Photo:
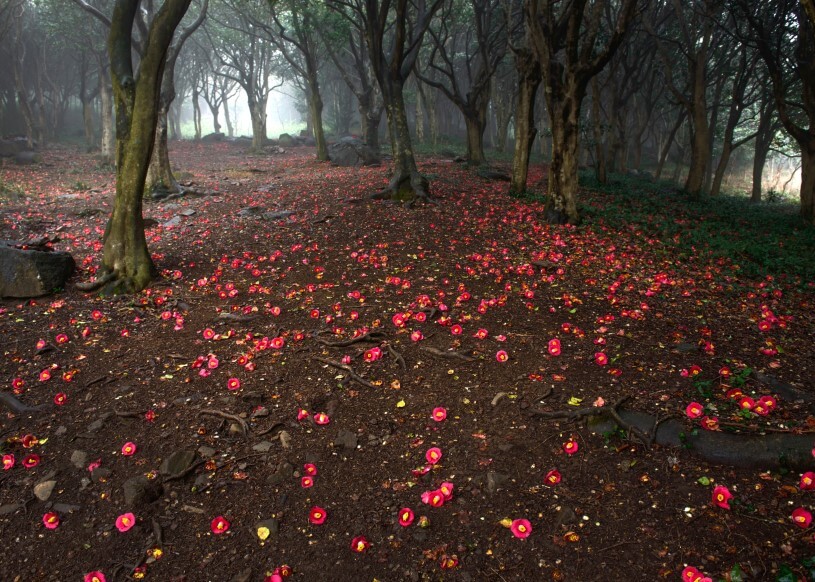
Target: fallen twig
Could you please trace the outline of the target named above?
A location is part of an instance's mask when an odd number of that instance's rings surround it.
[[[466,362],[470,362],[474,361],[474,359],[459,352],[451,350],[444,351],[439,349],[428,346],[421,346],[419,349],[434,355],[450,359],[456,359],[461,360]]]
[[[385,344],[390,354],[397,362],[401,366],[403,370],[406,370],[406,364],[404,359],[402,355],[389,344]]]
[[[325,358],[315,356],[313,359],[338,369],[345,371],[351,379],[364,386],[373,389],[375,386],[358,375],[354,371],[350,366]]]
[[[340,341],[332,342],[316,337],[315,338],[317,342],[329,347],[346,347],[361,342],[379,342],[386,339],[385,333],[374,331],[358,337]]]

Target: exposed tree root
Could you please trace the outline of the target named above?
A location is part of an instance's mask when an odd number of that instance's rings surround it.
[[[815,438],[810,434],[779,433],[763,434],[740,434],[703,430],[691,430],[682,420],[675,418],[658,418],[643,412],[618,409],[626,399],[622,399],[613,404],[596,407],[548,412],[537,409],[529,410],[533,415],[545,418],[572,421],[587,420],[588,427],[593,433],[604,434],[620,428],[647,444],[655,443],[661,446],[682,447],[707,462],[756,469],[776,469],[783,468],[796,471],[808,470],[812,465],[812,451]]]
[[[199,415],[205,415],[214,416],[233,421],[241,428],[242,433],[245,438],[248,438],[249,426],[246,420],[237,415],[213,409],[203,409],[198,412]]]
[[[420,349],[421,350],[434,355],[450,359],[457,359],[466,362],[472,362],[475,360],[473,358],[459,352],[451,350],[441,350],[428,346],[421,346]]]
[[[325,358],[315,356],[313,359],[330,366],[345,371],[351,379],[364,386],[372,389],[376,388],[375,386],[358,375],[354,371],[350,366]]]
[[[88,292],[92,292],[102,287],[112,281],[116,278],[116,274],[112,272],[107,272],[101,277],[96,279],[96,280],[84,283],[76,283],[75,287],[81,291]]]
[[[369,195],[368,198],[374,200],[391,200],[408,202],[409,207],[413,207],[418,200],[428,204],[434,205],[437,203],[429,196],[429,183],[427,179],[417,172],[411,172],[406,174],[398,173],[391,180],[387,188]]]
[[[0,404],[2,404],[11,411],[16,414],[23,414],[28,413],[41,412],[47,408],[47,405],[34,406],[34,407],[26,405],[11,394],[6,392],[0,392]]]
[[[389,344],[384,344],[390,354],[397,362],[403,370],[406,370],[406,363],[402,355]]]

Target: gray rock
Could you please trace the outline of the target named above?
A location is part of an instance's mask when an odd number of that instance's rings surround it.
[[[281,220],[286,218],[294,214],[294,211],[283,210],[285,211],[266,212],[261,215],[263,219],[268,220]]]
[[[252,570],[253,569],[249,568],[242,571],[235,575],[231,578],[230,582],[249,582],[252,578]]]
[[[21,151],[15,155],[15,163],[18,165],[30,165],[41,162],[41,156],[37,153],[33,151]]]
[[[350,137],[344,137],[339,140],[330,146],[328,151],[331,162],[338,166],[349,167],[369,166],[378,165],[381,160],[378,152],[374,150],[362,141],[356,138]]]
[[[294,137],[287,133],[284,133],[279,136],[278,141],[279,145],[285,147],[292,147],[298,144]]]
[[[63,503],[53,503],[53,510],[61,514],[72,513],[81,509],[82,508],[78,505]]]
[[[264,208],[260,206],[249,206],[251,207],[246,207],[239,210],[238,215],[239,217],[243,217],[258,216],[263,214]]]
[[[26,506],[22,503],[17,503],[5,504],[0,507],[0,515],[6,515],[14,513]]]
[[[188,208],[181,210],[179,214],[184,217],[188,217],[192,216],[196,214],[196,210]]]
[[[70,459],[72,464],[78,469],[82,469],[87,466],[88,458],[88,454],[84,451],[78,450],[74,450],[72,454]]]
[[[223,141],[225,138],[225,134],[221,132],[215,132],[203,136],[200,140],[204,143],[215,143]]]
[[[58,288],[62,288],[73,273],[76,267],[73,257],[66,252],[31,250],[23,250],[4,240],[0,245],[0,297],[26,298],[43,296],[51,293]]]
[[[33,490],[35,497],[41,501],[47,501],[50,497],[54,489],[56,484],[56,480],[47,480],[36,484]]]
[[[149,480],[147,477],[140,475],[127,480],[123,486],[124,496],[126,505],[133,507],[144,505],[154,502],[162,496],[163,492],[163,486],[156,480]]]
[[[95,483],[104,482],[112,475],[112,472],[109,468],[100,467],[95,469],[91,474],[91,478]]]
[[[162,224],[163,227],[173,227],[178,226],[181,222],[181,216],[177,215]]]
[[[164,460],[161,465],[159,470],[162,475],[166,477],[170,477],[178,475],[190,468],[195,462],[198,454],[194,451],[176,451]]]
[[[0,140],[0,157],[14,157],[18,154],[28,149],[25,140],[17,139],[13,139],[11,140]]]
[[[352,451],[355,450],[358,444],[358,437],[356,433],[343,429],[338,432],[337,436],[334,440],[333,445],[336,447],[341,447],[348,451]]]
[[[217,451],[214,448],[202,445],[198,449],[198,453],[204,458],[211,458],[215,456]]]
[[[264,440],[252,446],[252,450],[258,452],[265,453],[269,451],[273,447],[273,443],[269,441]]]

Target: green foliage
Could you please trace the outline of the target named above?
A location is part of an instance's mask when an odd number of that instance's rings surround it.
[[[16,200],[25,197],[25,192],[19,185],[8,181],[0,177],[0,201],[9,200]]]
[[[77,192],[83,192],[87,191],[91,189],[87,184],[80,180],[77,181],[71,185],[71,189]]]
[[[641,229],[644,235],[657,240],[662,244],[651,247],[656,254],[681,261],[693,257],[707,257],[731,262],[741,275],[754,279],[762,279],[769,275],[798,277],[803,281],[815,279],[815,228],[799,218],[797,204],[750,204],[746,198],[726,195],[695,200],[676,190],[674,185],[664,182],[656,182],[646,176],[616,176],[606,184],[599,183],[591,173],[581,174],[581,184],[592,192],[583,200],[582,214],[586,221],[610,225],[616,228]]]

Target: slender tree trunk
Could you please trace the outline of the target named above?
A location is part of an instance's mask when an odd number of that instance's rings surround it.
[[[670,151],[673,145],[676,135],[683,123],[686,115],[685,110],[680,111],[680,112],[676,122],[673,127],[662,149],[655,174],[655,178],[659,180],[661,176]]]
[[[800,201],[800,216],[809,223],[815,225],[815,139],[811,139],[807,146],[801,148],[801,178]]]
[[[200,140],[202,136],[202,116],[199,98],[199,93],[197,89],[193,89],[192,92],[193,119],[194,123],[194,140]]]
[[[224,121],[226,124],[226,134],[230,137],[235,137],[235,129],[232,125],[232,118],[229,114],[229,96],[225,89],[221,91],[222,101],[224,108]]]
[[[162,99],[159,104],[154,147],[146,181],[145,193],[150,193],[156,191],[164,191],[170,193],[176,193],[183,191],[173,175],[169,157],[168,140],[168,104]]]
[[[215,104],[211,103],[207,100],[207,103],[211,113],[213,120],[213,132],[217,134],[221,132],[221,125],[219,119],[220,108],[220,104],[216,103]]]
[[[368,110],[364,117],[361,118],[364,129],[364,140],[368,146],[378,152],[380,147],[379,136],[379,129],[382,116],[382,110],[379,106],[368,109]]]
[[[596,177],[599,182],[603,184],[607,184],[608,180],[604,139],[601,124],[599,85],[596,75],[592,80],[592,107],[591,111],[592,117],[593,132],[595,145],[595,165]]]
[[[108,67],[104,67],[99,74],[100,115],[101,119],[101,157],[106,164],[110,164],[114,162],[116,158],[116,143],[113,113],[113,102],[112,91],[109,81],[109,71]]]
[[[310,116],[312,123],[312,130],[316,142],[317,152],[317,159],[320,161],[328,161],[328,154],[322,119],[323,104],[320,92],[316,68],[313,70],[309,70],[308,80],[309,88],[309,96],[308,103]]]
[[[425,119],[424,110],[422,106],[423,100],[421,94],[424,90],[421,86],[420,82],[417,80],[417,95],[415,107],[415,122],[416,138],[417,142],[421,144],[425,143]]]
[[[509,192],[513,194],[520,194],[526,191],[530,156],[537,130],[535,126],[535,102],[536,94],[542,80],[540,68],[530,53],[519,53],[516,57],[519,87],[515,117],[515,143]]]

